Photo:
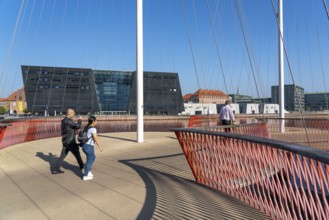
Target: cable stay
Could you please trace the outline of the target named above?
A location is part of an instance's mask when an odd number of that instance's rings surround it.
[[[25,4],[25,0],[22,0],[19,11],[16,21],[13,33],[10,40],[9,46],[6,57],[5,62],[1,71],[1,75],[0,82],[1,82],[5,83],[7,80],[7,75],[9,75],[4,73],[8,72],[9,60],[11,56],[13,50],[13,46],[16,38],[16,35],[19,30],[19,24],[22,18],[23,11]],[[5,84],[0,87],[2,87],[1,92],[1,96],[4,94]]]
[[[23,45],[26,45],[26,41],[30,27],[31,22],[33,13],[34,11],[36,0],[34,0],[29,19],[26,32],[25,34],[24,41]],[[23,80],[25,86],[27,81],[28,75],[28,74],[26,74],[25,78]],[[18,63],[21,63],[22,56],[20,56],[20,62]],[[30,66],[28,66],[28,68],[27,73],[28,73],[30,68]],[[38,31],[39,25],[37,28],[37,33]],[[14,84],[13,83],[12,88],[14,88]],[[29,59],[31,58],[29,55]],[[44,5],[44,0],[43,3]]]
[[[36,0],[34,0],[33,3],[32,7],[28,20],[28,22],[24,37],[23,41],[23,45],[26,45],[27,37],[30,27],[31,20],[34,10]],[[18,30],[19,28],[18,35],[21,31],[23,26],[23,21],[25,20],[25,16],[27,11],[28,5],[28,0],[26,2],[22,18],[19,25],[19,26]],[[17,67],[18,71],[15,71],[14,78],[12,81],[12,86],[9,88],[14,88],[16,83],[18,74],[21,70],[20,66]],[[22,57],[24,53],[20,53],[18,61],[19,64],[23,63],[22,62]],[[25,79],[22,80],[25,81]],[[5,81],[7,81],[6,79]],[[27,77],[26,78],[27,80]]]
[[[199,77],[198,71],[196,65],[195,56],[193,50],[192,44],[191,41],[190,32],[188,26],[186,13],[184,4],[184,0],[181,0],[181,2],[183,13],[184,19],[187,35],[188,35],[189,45],[191,52],[194,68],[195,74],[197,81],[198,88],[201,89]]]
[[[222,74],[224,82],[225,88],[226,93],[228,94],[228,92],[226,80],[223,68],[221,56],[220,55],[218,43],[216,35],[214,28],[213,20],[211,15],[210,10],[209,1],[207,0],[208,13],[211,23],[212,31],[216,45],[216,50],[219,61]]]
[[[39,87],[40,81],[41,81],[40,77],[42,72],[42,67],[40,67],[40,70],[38,74],[37,85],[37,86],[34,97],[32,106],[32,110],[30,111],[34,112],[34,109],[36,100]],[[54,14],[56,4],[56,0],[53,3],[50,19],[47,32],[46,39],[50,38],[49,37],[50,31],[51,24],[52,25]],[[42,62],[43,64],[43,60],[45,56],[42,56]]]
[[[260,98],[259,91],[257,83],[255,76],[254,68],[252,63],[249,49],[246,39],[245,31],[243,25],[242,25],[240,9],[239,3],[235,0],[235,2],[237,10],[240,23],[242,30],[244,40],[247,51],[248,56],[250,65],[251,67],[253,77],[257,93],[258,98]]]
[[[228,46],[228,44],[226,40],[225,42],[224,34],[222,30],[224,29],[223,27],[222,20],[220,16],[221,12],[219,10],[219,1],[217,1],[216,4],[216,9],[213,17],[213,21],[219,20],[218,21],[220,29],[220,33],[222,37],[222,43],[223,47],[222,51],[226,51],[226,49]],[[232,73],[232,69],[230,72],[229,67],[229,62],[235,59],[230,59],[231,56],[233,52],[231,50],[227,50],[228,55],[224,58],[226,58],[226,65],[224,65],[226,70],[222,72],[228,73],[224,75],[228,76],[231,83],[231,91],[233,86],[233,84],[232,86],[233,80],[233,75],[229,73],[231,73]],[[224,4],[222,11],[227,11],[226,7],[228,7],[227,4]],[[234,65],[231,67],[233,68],[236,66]],[[215,28],[215,23],[213,25]],[[209,14],[209,9],[208,12]],[[226,3],[225,1],[224,3]]]
[[[300,79],[301,84],[303,84],[302,81],[302,76],[301,74],[302,72],[300,60],[300,40],[299,27],[297,22],[296,9],[295,4],[294,6],[294,14],[293,12],[294,16],[295,24],[297,39],[296,44],[297,42],[297,55],[298,63],[297,61],[298,65],[298,71]],[[293,1],[293,5],[295,2],[296,1]]]
[[[248,71],[248,69],[246,61],[247,60],[246,55],[245,53],[241,53],[242,55],[242,63],[240,68],[240,74],[238,78],[237,88],[238,87],[239,89],[240,85],[242,76],[242,67],[244,66],[246,67],[246,71]],[[239,22],[237,19],[236,14],[234,13],[235,11],[233,7],[234,7],[232,2],[230,2],[231,8],[230,6],[235,22],[235,26],[237,34],[239,31],[239,27],[238,27],[240,23]],[[244,41],[241,41],[240,37],[239,40],[240,51],[244,51],[244,47],[242,46],[244,43]],[[250,86],[251,85],[253,84],[249,82],[248,85],[248,90]],[[249,74],[248,76],[248,80],[250,81]]]
[[[93,91],[94,91],[91,95],[90,100],[91,98],[91,113],[95,108],[95,102],[94,97],[97,97],[95,93],[96,93],[96,87],[95,78],[93,74],[94,85],[95,87]],[[101,28],[101,23],[103,16],[103,9],[102,11],[103,5],[103,0],[100,0],[99,14],[98,21],[98,26],[100,30]],[[96,56],[95,63],[95,70],[97,67],[98,60],[99,44],[100,40],[96,40],[96,53],[95,58]],[[91,88],[92,88],[91,84],[90,87]],[[91,83],[93,82],[88,82]]]
[[[325,10],[328,20],[329,20],[329,13],[328,8],[326,4],[326,0],[323,0],[323,3]]]
[[[53,68],[51,81],[49,91],[47,103],[46,108],[48,116],[49,115],[50,103],[50,101],[52,93],[53,83],[56,70],[56,63],[58,55],[58,47],[56,47],[55,63]],[[62,37],[62,32],[64,20],[66,14],[67,6],[67,0],[65,0],[65,2],[63,14],[61,18],[60,28],[59,33],[56,40],[58,45],[60,37],[61,35]]]
[[[204,68],[205,64],[204,66],[205,61],[204,56],[204,52],[203,47],[201,47],[199,29],[198,21],[197,16],[195,5],[195,1],[193,0],[192,1],[193,11],[194,19],[196,30],[196,35],[199,48],[201,48],[201,53],[201,57],[203,57],[201,64],[200,72],[202,73],[203,81],[203,86],[201,87],[205,88],[206,80],[206,76]]]
[[[308,23],[306,23],[306,33],[307,37],[308,53],[309,57],[308,58],[310,62],[309,64],[310,66],[311,76],[313,76],[309,78],[311,78],[312,86],[312,88],[313,92],[315,88],[314,87],[313,72],[312,57],[311,55],[310,44],[308,27]]]
[[[318,48],[320,59],[321,69],[322,77],[323,87],[325,92],[328,91],[326,87],[325,72],[324,74],[323,60],[321,51],[321,47],[319,41],[319,33],[317,25],[316,26],[316,30],[317,40]],[[328,106],[328,100],[326,92],[325,94],[325,98],[327,110],[329,109]],[[329,114],[328,115],[329,117]]]
[[[69,67],[66,71],[64,84],[62,101],[61,104],[61,111],[59,112],[63,113],[66,109],[64,109],[64,104],[66,97],[66,90],[68,78],[68,75],[70,71],[70,69]],[[73,29],[72,33],[74,33],[70,36],[72,36],[71,41],[73,41],[73,37],[75,32],[76,32],[76,27],[77,19],[79,8],[79,1],[76,1],[76,6],[73,23]],[[70,67],[70,55],[68,61],[67,66]]]

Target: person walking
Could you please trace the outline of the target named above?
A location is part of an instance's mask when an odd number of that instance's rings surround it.
[[[59,168],[67,155],[69,151],[71,151],[75,157],[79,165],[81,171],[84,167],[84,165],[80,154],[79,145],[76,143],[75,138],[75,130],[78,130],[81,126],[81,117],[78,117],[78,122],[76,123],[72,120],[75,115],[75,111],[71,108],[68,108],[66,113],[66,117],[61,121],[61,127],[62,143],[63,147],[60,156],[57,161],[53,170],[52,171],[53,174],[61,174],[65,172]]]
[[[95,142],[101,152],[103,151],[102,145],[101,147],[97,134],[97,131],[95,127],[96,125],[96,117],[91,115],[88,119],[88,124],[84,129],[88,130],[87,131],[87,135],[88,141],[82,145],[83,151],[86,155],[87,159],[83,177],[83,180],[89,180],[93,179],[93,175],[91,172],[91,168],[96,158],[94,151]]]
[[[230,100],[226,100],[225,104],[226,105],[222,107],[220,111],[220,119],[222,123],[222,125],[231,125],[235,120],[234,115],[232,111],[231,106],[230,107],[231,102]],[[225,132],[230,132],[231,129],[229,128],[225,128]]]

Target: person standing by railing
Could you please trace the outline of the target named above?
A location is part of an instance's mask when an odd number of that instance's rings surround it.
[[[235,120],[233,112],[231,106],[230,107],[231,102],[230,100],[226,100],[225,104],[226,105],[222,107],[220,111],[220,115],[219,115],[222,125],[228,126],[232,124]],[[229,128],[225,128],[225,132],[230,132],[231,129]]]

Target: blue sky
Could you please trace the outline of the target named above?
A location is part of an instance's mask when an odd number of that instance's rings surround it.
[[[144,0],[144,70],[151,71],[178,72],[183,94],[194,92],[198,89],[216,89],[235,94],[238,90],[243,94],[258,97],[270,97],[271,85],[278,85],[278,45],[277,28],[271,0]],[[136,32],[136,0],[0,0],[0,97],[5,97],[15,90],[23,86],[20,65],[33,65],[79,67],[98,69],[129,70],[136,70]],[[284,0],[284,39],[295,83],[305,88],[305,92],[328,91],[329,52],[329,23],[322,0]],[[292,77],[289,71],[286,58],[285,73],[285,84],[292,84]],[[277,10],[277,0],[273,1]],[[243,25],[242,29],[239,16]]]

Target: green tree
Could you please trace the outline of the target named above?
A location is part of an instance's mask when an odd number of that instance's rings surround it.
[[[0,114],[5,114],[6,112],[6,111],[5,107],[1,106],[0,107]]]
[[[28,113],[28,109],[26,108],[24,108],[23,111],[24,113]]]

